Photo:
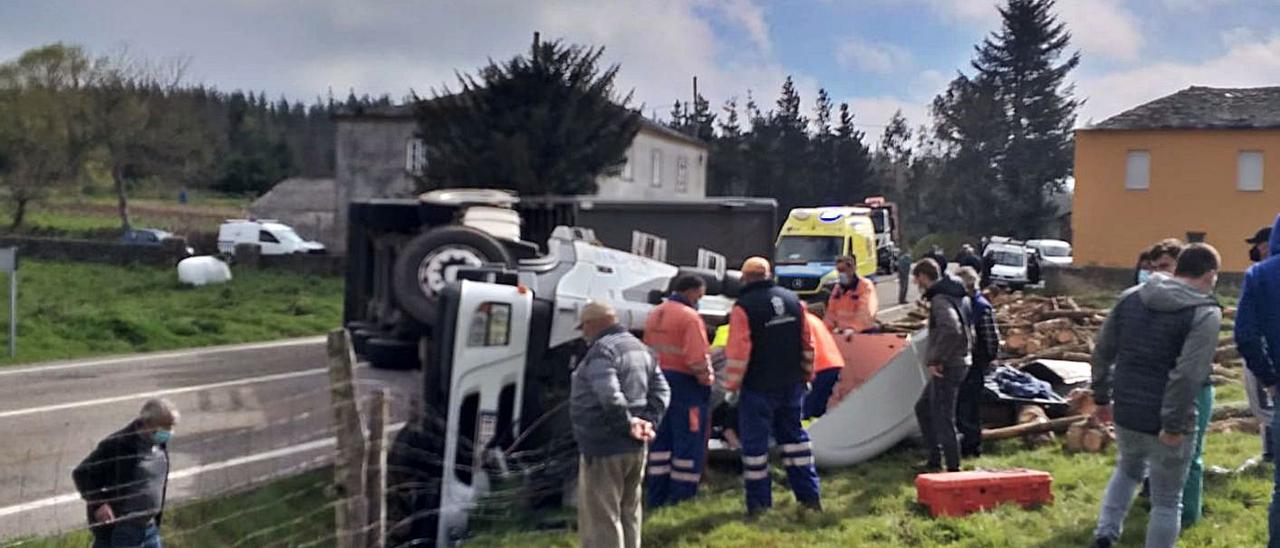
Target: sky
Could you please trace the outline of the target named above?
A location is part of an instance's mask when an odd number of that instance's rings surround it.
[[[847,102],[872,143],[894,111],[901,110],[913,125],[928,123],[928,104],[959,71],[967,71],[974,45],[1000,27],[995,0],[216,0],[0,0],[0,60],[10,60],[26,49],[58,41],[83,45],[95,53],[127,52],[155,61],[178,58],[188,60],[188,80],[225,90],[245,89],[307,102],[332,94],[341,99],[350,91],[403,98],[413,91],[423,95],[456,82],[456,72],[472,72],[490,59],[504,59],[527,50],[533,34],[605,48],[604,61],[620,65],[618,83],[647,114],[665,118],[675,100],[689,100],[695,75],[701,92],[718,107],[727,99],[752,97],[764,108],[771,108],[785,77],[794,77],[807,112],[819,88],[825,88],[837,103]],[[1079,113],[1078,125],[1086,125],[1191,85],[1242,87],[1280,84],[1280,12],[1274,0],[1059,0],[1057,10],[1073,36],[1071,47],[1081,53],[1082,63],[1072,76],[1076,93],[1087,101]]]

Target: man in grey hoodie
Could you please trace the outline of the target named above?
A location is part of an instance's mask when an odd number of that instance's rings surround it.
[[[1116,423],[1118,454],[1116,468],[1105,492],[1094,537],[1094,547],[1108,548],[1118,541],[1126,515],[1145,474],[1149,475],[1151,508],[1146,537],[1147,548],[1175,546],[1179,534],[1182,491],[1194,450],[1197,417],[1196,396],[1209,377],[1222,317],[1221,308],[1213,296],[1220,262],[1218,251],[1205,244],[1192,244],[1179,256],[1174,277],[1157,276],[1123,293],[1101,328],[1092,360],[1094,400],[1098,407],[1093,420]]]
[[[591,302],[580,313],[580,329],[591,346],[572,375],[570,412],[574,435],[581,454],[579,466],[579,531],[583,548],[640,548],[642,486],[645,475],[646,444],[656,438],[656,428],[670,401],[670,390],[656,359],[647,346],[618,323],[615,311],[608,304]]]
[[[912,268],[912,274],[930,308],[925,362],[929,373],[929,381],[915,407],[916,417],[923,435],[927,453],[926,469],[931,471],[941,469],[945,457],[946,470],[952,472],[960,470],[960,449],[955,421],[958,394],[972,361],[970,346],[973,339],[973,325],[969,293],[960,282],[944,274],[934,259],[923,259]]]

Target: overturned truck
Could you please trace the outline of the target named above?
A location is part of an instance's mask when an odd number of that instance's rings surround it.
[[[417,200],[379,200],[351,203],[345,319],[359,354],[376,367],[421,368],[422,395],[413,417],[398,435],[389,458],[390,482],[388,510],[395,545],[446,545],[465,536],[471,514],[488,499],[513,499],[534,508],[562,505],[575,476],[577,449],[571,437],[567,403],[571,370],[586,349],[576,328],[578,311],[590,300],[610,302],[626,327],[640,332],[650,311],[679,274],[696,274],[708,281],[709,303],[702,311],[709,327],[723,323],[738,286],[736,273],[725,268],[752,255],[771,256],[777,208],[772,200],[721,199],[690,202],[632,202],[557,198],[524,200],[496,191],[453,190],[430,193]]]

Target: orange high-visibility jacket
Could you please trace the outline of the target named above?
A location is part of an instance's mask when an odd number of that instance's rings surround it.
[[[746,375],[751,356],[752,345],[750,324],[746,313],[742,307],[736,305],[731,308],[729,328],[729,341],[725,350],[726,364],[724,372],[723,385],[725,389],[731,392],[739,390]],[[814,335],[810,327],[810,322],[801,322],[802,368],[806,371],[806,381],[812,381],[816,373],[814,369],[815,354],[814,349]],[[810,315],[801,302],[805,314]]]
[[[662,369],[693,375],[707,384],[713,378],[708,351],[709,344],[705,325],[701,317],[695,309],[675,300],[668,299],[651,312],[646,322],[643,341],[647,345],[657,354],[659,363]]]
[[[855,289],[847,290],[841,285],[837,284],[828,300],[825,316],[825,323],[828,328],[834,330],[852,330],[856,332],[861,332],[876,326],[875,320],[878,309],[878,297],[874,284],[869,278],[859,277]]]
[[[830,369],[843,368],[845,364],[843,357],[830,330],[824,325],[823,320],[812,313],[806,311],[806,318],[813,341],[815,355],[814,368],[816,373]]]

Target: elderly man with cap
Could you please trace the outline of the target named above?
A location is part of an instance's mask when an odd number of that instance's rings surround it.
[[[93,548],[161,548],[159,531],[166,495],[170,463],[167,446],[179,417],[176,406],[168,400],[154,399],[145,402],[137,418],[124,428],[103,440],[72,472],[75,486],[86,503],[90,525],[94,538]]]
[[[724,381],[727,390],[740,390],[738,410],[748,516],[754,517],[768,510],[772,505],[768,465],[770,436],[779,444],[791,487],[801,505],[812,510],[821,511],[819,482],[807,433],[801,424],[802,409],[808,382],[814,380],[814,343],[803,305],[795,294],[774,284],[770,274],[771,268],[766,258],[754,257],[747,260],[741,269],[744,286],[731,312]]]
[[[642,342],[618,323],[616,312],[608,304],[591,302],[585,305],[580,314],[580,330],[590,347],[572,376],[570,409],[574,435],[581,453],[579,468],[579,531],[583,548],[637,548],[641,545],[642,485],[645,475],[646,444],[654,440],[657,426],[669,403],[670,390],[654,356]]]

